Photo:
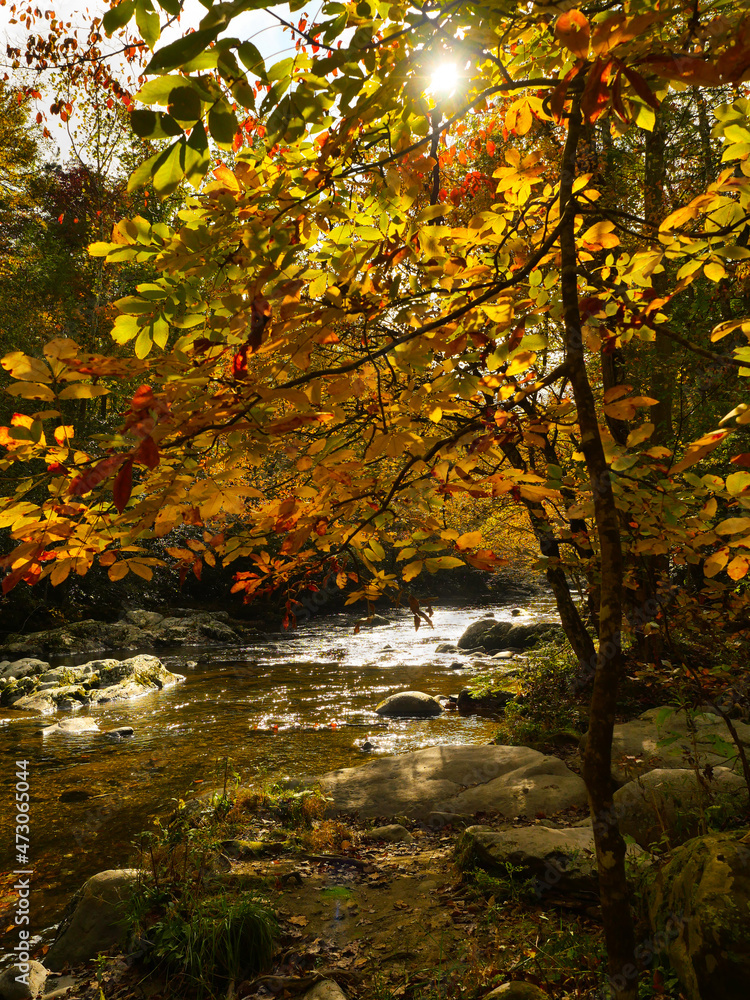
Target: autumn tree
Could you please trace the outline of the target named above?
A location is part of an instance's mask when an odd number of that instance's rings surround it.
[[[354,600],[408,590],[413,578],[462,563],[490,569],[500,562],[478,532],[446,528],[443,514],[454,498],[512,499],[528,510],[568,636],[592,693],[584,768],[594,824],[612,991],[624,1000],[636,997],[638,975],[621,840],[612,806],[611,742],[627,627],[640,628],[631,592],[643,584],[641,556],[740,580],[750,566],[745,403],[709,421],[693,442],[674,436],[670,345],[746,375],[744,296],[731,296],[746,258],[750,131],[744,81],[750,71],[750,25],[744,3],[706,15],[690,1],[583,4],[579,10],[473,4],[325,3],[314,23],[305,16],[289,23],[295,53],[268,66],[254,44],[232,34],[233,19],[262,2],[210,5],[197,30],[162,45],[157,5],[126,0],[104,16],[103,29],[115,35],[132,17],[152,56],[130,120],[137,135],[162,144],[130,177],[133,191],[149,181],[162,199],[188,185],[193,192],[172,225],[140,216],[117,221],[111,238],[91,245],[93,258],[151,266],[157,276],[120,300],[112,334],[117,345],[132,344],[134,358],[57,339],[45,347],[44,362],[17,351],[4,359],[20,398],[44,394],[46,408],[14,419],[1,433],[5,467],[45,459],[47,470],[21,484],[0,515],[17,544],[5,560],[4,590],[49,577],[55,584],[100,560],[113,578],[152,572],[143,544],[185,523],[204,527],[203,542],[171,552],[187,571],[212,561],[246,561],[234,587],[250,598],[269,587],[329,574]],[[119,429],[94,450],[72,449],[56,403],[72,380],[83,389],[136,377],[143,383],[130,399]],[[700,167],[665,205],[665,131],[687,87],[700,141]],[[645,146],[645,159],[631,170],[628,202],[612,169],[628,144]],[[719,448],[734,457],[736,472],[706,476],[698,465]],[[587,577],[588,608],[573,601],[565,568],[572,561]],[[729,304],[719,317],[700,305],[726,281]],[[434,81],[453,66],[453,85],[438,97]],[[726,384],[734,406],[742,386],[733,374]],[[50,494],[43,503],[27,498],[43,482]],[[689,323],[676,330],[675,320],[692,300]],[[401,554],[395,572],[386,562],[392,544]],[[179,13],[179,0],[169,0],[162,22]],[[417,624],[427,615],[412,598]],[[270,480],[247,471],[272,468]]]

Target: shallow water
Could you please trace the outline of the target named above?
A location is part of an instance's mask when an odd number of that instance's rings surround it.
[[[311,619],[288,636],[275,636],[238,648],[184,648],[159,654],[167,666],[186,675],[186,682],[134,701],[84,710],[103,730],[129,724],[136,731],[132,737],[116,743],[99,736],[42,736],[42,730],[65,715],[18,718],[19,713],[7,713],[0,721],[0,746],[6,766],[0,779],[0,855],[5,873],[16,867],[11,849],[13,761],[24,758],[30,762],[31,805],[32,929],[36,934],[55,921],[72,891],[94,872],[127,864],[134,839],[156,815],[170,809],[179,798],[222,785],[227,757],[231,784],[235,774],[244,782],[285,776],[318,775],[335,768],[361,764],[371,757],[360,748],[368,737],[377,754],[394,754],[441,743],[483,743],[492,738],[497,725],[491,720],[448,713],[425,720],[381,720],[372,709],[392,691],[414,689],[434,694],[457,694],[489,661],[434,651],[440,641],[455,642],[468,624],[491,610],[498,619],[509,619],[513,603],[436,608],[433,628],[414,629],[412,616],[401,610],[386,613],[390,623],[353,634],[355,616],[342,614]],[[551,601],[537,598],[526,621],[552,617]],[[0,884],[0,927],[8,926],[6,907],[11,880]],[[75,658],[79,663],[95,658],[89,654]],[[450,668],[460,659],[464,669]]]

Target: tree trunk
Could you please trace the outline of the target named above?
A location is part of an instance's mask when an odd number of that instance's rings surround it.
[[[580,95],[573,98],[560,180],[561,254],[561,289],[564,321],[566,361],[577,410],[581,446],[591,484],[601,563],[601,590],[599,624],[599,643],[590,709],[588,737],[582,766],[589,798],[598,863],[600,897],[608,957],[609,983],[617,1000],[637,1000],[639,976],[635,960],[635,936],[625,869],[625,845],[616,821],[612,795],[611,750],[619,680],[622,672],[621,628],[622,624],[623,564],[618,515],[600,433],[595,401],[585,363],[577,284],[577,259],[575,229],[576,204],[573,195],[577,146],[581,132]]]

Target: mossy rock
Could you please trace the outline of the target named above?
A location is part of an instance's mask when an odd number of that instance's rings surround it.
[[[695,838],[676,850],[658,879],[653,880],[646,890],[649,919],[654,934],[651,945],[652,952],[665,949],[674,970],[685,988],[688,1000],[747,1000],[750,977],[750,831],[742,830]]]

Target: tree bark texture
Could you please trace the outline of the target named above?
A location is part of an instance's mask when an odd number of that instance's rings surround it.
[[[591,486],[601,562],[601,585],[599,627],[599,645],[590,704],[589,729],[583,764],[583,773],[589,797],[597,855],[601,904],[607,950],[610,987],[618,1000],[637,1000],[639,975],[635,962],[635,936],[625,869],[625,844],[618,827],[613,805],[611,773],[611,748],[619,682],[622,671],[621,639],[623,587],[623,563],[618,514],[603,446],[592,388],[589,380],[583,346],[577,282],[577,257],[575,231],[576,205],[572,190],[576,172],[576,153],[582,126],[579,96],[573,98],[560,180],[561,254],[561,282],[566,360],[577,409],[580,439]]]

